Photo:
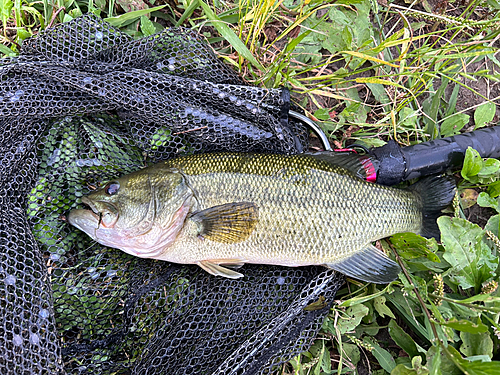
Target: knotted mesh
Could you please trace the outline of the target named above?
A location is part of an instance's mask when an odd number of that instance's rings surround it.
[[[209,47],[192,31],[174,28],[140,40],[134,40],[93,15],[87,15],[51,29],[25,42],[20,57],[0,62],[0,169],[2,210],[0,216],[0,311],[3,321],[0,331],[0,373],[167,374],[244,374],[270,373],[280,364],[306,349],[316,334],[343,278],[332,271],[316,267],[290,268],[248,265],[244,269],[245,279],[237,280],[216,278],[193,266],[184,266],[136,258],[117,250],[104,247],[65,222],[63,217],[70,209],[81,206],[81,197],[108,180],[161,160],[184,154],[216,151],[296,153],[308,148],[307,133],[301,125],[288,120],[290,97],[285,89],[265,89],[249,86],[217,59]],[[311,311],[303,308],[321,296],[327,298],[327,307]]]

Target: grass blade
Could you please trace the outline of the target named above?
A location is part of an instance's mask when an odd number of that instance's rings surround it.
[[[176,23],[175,26],[177,27],[181,25],[182,25],[182,23],[191,16],[194,11],[195,10],[200,6],[199,2],[196,0],[195,0],[190,3],[190,4],[185,10],[181,17],[180,18]]]
[[[105,18],[104,20],[114,26],[120,28],[129,24],[137,20],[142,16],[161,9],[168,5],[163,5],[152,8],[135,11],[126,13],[119,16]]]
[[[264,70],[264,68],[257,60],[243,43],[231,29],[224,23],[220,19],[212,10],[208,5],[201,0],[197,0],[203,9],[206,15],[213,25],[224,38],[238,53],[252,64],[256,68],[260,70]]]

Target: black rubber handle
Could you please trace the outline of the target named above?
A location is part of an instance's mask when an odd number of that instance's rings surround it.
[[[380,163],[377,175],[377,183],[388,185],[393,185],[403,181],[423,176],[441,173],[454,167],[459,167],[463,162],[466,149],[470,146],[477,150],[482,158],[500,158],[500,125],[483,129],[450,137],[439,139],[401,148],[393,141],[379,148],[372,149],[371,153]]]

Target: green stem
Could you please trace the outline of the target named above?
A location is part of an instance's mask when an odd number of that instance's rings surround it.
[[[455,303],[473,309],[486,311],[494,313],[500,313],[500,308],[490,307],[477,305],[469,303],[464,303],[459,300],[452,299],[445,296],[439,296],[429,292],[429,296],[433,297],[435,299],[440,299],[449,302]]]
[[[424,311],[428,319],[435,338],[434,341],[441,342],[438,336],[437,330],[433,320],[430,312],[424,302],[418,290],[410,276],[397,252],[393,246],[391,242],[387,241],[388,244],[395,255],[396,259],[407,279],[414,289],[414,291]]]

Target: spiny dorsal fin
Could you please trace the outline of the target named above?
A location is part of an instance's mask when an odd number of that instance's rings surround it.
[[[248,238],[254,229],[258,221],[258,208],[254,203],[246,202],[234,202],[212,207],[198,212],[193,215],[190,219],[200,224],[199,236],[213,241],[225,243],[234,243],[243,241]]]
[[[365,248],[351,256],[339,262],[326,264],[326,266],[342,273],[350,277],[364,281],[380,284],[388,283],[395,280],[401,270],[398,264],[397,264],[389,258],[381,251],[369,243]]]
[[[308,153],[308,155],[318,160],[320,160],[332,165],[346,169],[358,177],[364,179],[368,179],[372,176],[376,176],[376,169],[378,168],[377,161],[366,156],[358,155],[354,153],[344,152],[320,151],[322,152]]]

